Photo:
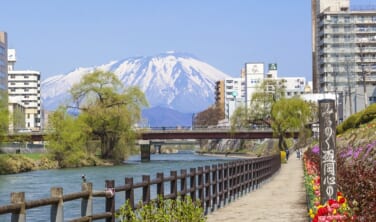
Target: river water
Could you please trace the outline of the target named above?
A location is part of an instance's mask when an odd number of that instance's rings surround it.
[[[160,154],[151,156],[151,161],[146,163],[141,163],[139,155],[131,156],[124,165],[116,166],[75,168],[69,169],[61,169],[45,170],[9,175],[0,175],[0,205],[10,204],[10,192],[25,192],[25,196],[26,200],[33,200],[50,197],[50,187],[63,187],[63,194],[67,194],[81,191],[82,175],[85,174],[87,181],[93,183],[93,190],[97,191],[105,189],[105,180],[115,180],[115,186],[123,185],[125,177],[133,177],[135,183],[141,181],[142,175],[150,175],[151,179],[155,178],[157,172],[163,172],[165,176],[169,176],[171,170],[177,170],[180,176],[180,169],[186,169],[188,173],[190,168],[202,167],[230,161],[235,159],[217,156],[208,156],[198,155],[191,151],[181,151],[180,153],[174,154]],[[49,216],[50,206],[27,210],[27,221],[38,222],[50,221]],[[64,203],[64,216],[65,220],[80,217],[80,201],[80,200]],[[94,212],[104,212],[104,202],[102,197],[98,200],[94,199]],[[0,215],[0,222],[6,221],[10,221],[10,214],[6,215]],[[124,200],[116,199],[116,209],[120,206]],[[141,195],[136,193],[136,199]],[[124,197],[124,194],[117,195]]]

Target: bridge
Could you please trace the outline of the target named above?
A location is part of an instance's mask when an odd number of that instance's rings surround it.
[[[231,129],[225,128],[214,128],[212,129],[201,129],[185,130],[187,129],[179,130],[147,130],[139,132],[139,138],[144,140],[163,139],[257,139],[274,138],[278,138],[273,133],[273,132],[270,128],[266,129],[241,129],[232,131]],[[286,137],[298,138],[300,132],[294,132],[292,133],[287,133]]]
[[[154,140],[191,139],[198,139],[196,140],[205,139],[254,139],[277,138],[277,137],[270,128],[264,129],[242,129],[232,130],[228,128],[202,128],[198,129],[160,129],[156,130],[148,129],[140,129],[135,132],[138,134],[139,143],[141,150],[141,160],[146,162],[150,160],[150,147]],[[7,136],[10,138],[23,138],[30,141],[44,141],[47,134],[46,132],[35,132],[31,133],[11,134]],[[299,132],[289,132],[284,136],[289,137],[298,138]],[[157,146],[156,148],[160,151],[162,144],[157,142]]]
[[[154,140],[189,139],[258,139],[273,138],[277,138],[277,137],[270,128],[262,129],[242,129],[232,130],[228,128],[202,128],[198,129],[169,129],[165,130],[161,129],[159,130],[143,129],[135,130],[138,135],[138,139],[145,140]],[[45,141],[45,138],[48,132],[34,132],[30,133],[25,133],[9,134],[7,138],[13,139],[18,138],[31,141]],[[298,138],[299,132],[286,133],[286,137]]]

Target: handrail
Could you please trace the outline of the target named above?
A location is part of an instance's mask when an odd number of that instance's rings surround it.
[[[271,156],[252,159],[244,159],[216,165],[195,168],[191,168],[188,173],[186,169],[181,170],[179,176],[177,171],[171,171],[169,176],[166,176],[162,173],[157,173],[155,178],[151,179],[149,175],[142,175],[142,182],[133,183],[133,178],[125,178],[125,184],[116,186],[114,180],[105,180],[106,188],[104,191],[92,191],[92,183],[83,183],[81,192],[72,193],[63,195],[63,189],[60,187],[51,187],[51,197],[35,200],[25,201],[25,192],[11,193],[11,204],[0,206],[0,215],[7,214],[11,214],[12,218],[18,218],[18,222],[26,222],[26,217],[27,209],[37,208],[43,206],[51,205],[51,221],[64,222],[63,207],[65,202],[81,199],[81,217],[71,220],[76,222],[91,221],[102,219],[106,219],[106,222],[115,222],[115,199],[117,192],[125,192],[124,202],[128,201],[130,205],[134,210],[141,206],[135,203],[135,192],[141,192],[141,200],[143,204],[151,202],[151,186],[156,186],[156,193],[152,196],[160,196],[166,199],[175,199],[180,195],[183,197],[189,195],[193,201],[199,200],[206,214],[227,204],[245,194],[257,188],[267,179],[280,169],[281,162],[280,155]],[[105,204],[104,212],[92,213],[93,205],[93,197],[100,197],[104,198]],[[165,183],[169,184],[169,192],[165,192]]]

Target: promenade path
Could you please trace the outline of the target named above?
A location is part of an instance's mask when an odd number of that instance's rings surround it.
[[[304,185],[303,161],[296,158],[296,154],[295,152],[291,154],[287,164],[282,164],[281,169],[272,178],[257,189],[239,198],[222,208],[218,209],[207,215],[207,222],[219,222],[223,221],[228,222],[302,222],[308,222],[306,198],[306,193]]]

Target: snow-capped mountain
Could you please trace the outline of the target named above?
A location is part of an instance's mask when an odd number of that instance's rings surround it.
[[[115,73],[125,86],[139,86],[146,96],[149,103],[150,107],[165,107],[185,113],[189,113],[198,112],[205,109],[214,102],[214,91],[215,81],[221,80],[229,77],[229,76],[210,65],[189,54],[173,52],[167,52],[155,56],[143,57],[135,57],[111,62],[99,66],[82,68],[78,68],[71,72],[66,74],[53,76],[42,81],[41,91],[44,109],[53,110],[59,105],[70,100],[68,91],[72,85],[79,82],[83,75],[98,69]]]

